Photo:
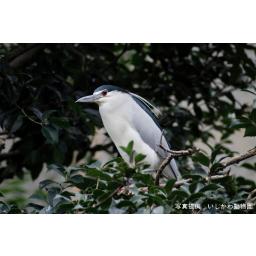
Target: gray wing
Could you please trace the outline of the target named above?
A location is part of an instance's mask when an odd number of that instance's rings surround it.
[[[144,142],[148,144],[158,155],[161,159],[167,158],[166,157],[168,153],[164,150],[159,147],[160,142],[162,146],[167,149],[171,149],[163,133],[158,121],[156,117],[146,105],[136,97],[132,97],[140,106],[151,118],[146,118],[142,116],[138,113],[137,112],[133,113],[134,117],[133,122],[140,135]],[[180,179],[181,175],[174,159],[172,159],[169,166],[167,166],[163,172],[164,176],[168,178],[173,178]]]

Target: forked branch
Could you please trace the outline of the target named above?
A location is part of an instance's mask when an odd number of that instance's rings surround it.
[[[167,152],[169,153],[165,159],[163,161],[157,171],[155,180],[155,184],[159,186],[159,181],[163,171],[173,158],[179,157],[182,156],[189,156],[200,151],[198,148],[192,148],[185,150],[178,150],[180,151],[166,149],[161,145],[158,146],[163,149]],[[214,171],[214,174],[216,174],[222,171],[226,168],[232,165],[237,164],[244,160],[245,160],[254,156],[256,156],[256,148],[253,148],[246,153],[239,156],[234,157],[224,162],[221,162],[219,167]],[[208,178],[209,180],[218,179],[226,176],[229,175],[229,171],[224,174],[217,175],[209,175]],[[177,181],[178,186],[183,184],[183,183],[182,179],[181,181]],[[187,180],[185,180],[185,183],[190,182]]]
[[[164,150],[169,153],[168,155],[163,161],[157,171],[155,180],[155,184],[158,185],[159,185],[159,181],[163,171],[168,164],[170,163],[173,158],[183,156],[189,156],[195,153],[201,151],[197,148],[190,148],[186,150],[181,150],[179,151],[166,149],[161,145],[158,146]]]

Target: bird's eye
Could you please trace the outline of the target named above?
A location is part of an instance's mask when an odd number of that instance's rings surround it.
[[[108,92],[107,90],[103,90],[101,94],[103,95],[101,96],[106,96]]]

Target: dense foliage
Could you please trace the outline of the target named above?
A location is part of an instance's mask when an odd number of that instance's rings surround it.
[[[216,173],[221,158],[233,155],[230,137],[238,129],[245,128],[245,136],[256,136],[256,105],[241,104],[234,93],[240,91],[256,96],[255,82],[256,78],[255,46],[243,44],[173,44],[167,45],[149,44],[18,44],[0,44],[0,55],[0,133],[0,182],[17,177],[21,179],[27,171],[33,179],[37,178],[45,162],[49,170],[58,172],[61,177],[57,181],[47,180],[41,182],[41,186],[22,208],[5,199],[6,194],[0,193],[0,212],[89,213],[156,213],[227,212],[254,212],[250,205],[249,209],[244,204],[251,203],[252,192],[256,187],[255,182],[241,177],[228,177],[209,181],[204,178],[210,173]],[[164,181],[163,186],[156,186],[152,176],[143,172],[143,156],[138,156],[136,169],[131,169],[118,157],[101,167],[93,158],[96,151],[106,150],[116,156],[116,151],[112,144],[102,145],[91,148],[89,136],[95,134],[95,127],[102,127],[96,105],[85,106],[74,103],[77,98],[91,93],[100,84],[114,84],[134,92],[148,99],[164,112],[160,121],[174,149],[182,149],[194,146],[196,141],[201,141],[210,149],[211,155],[199,153],[192,157],[185,157],[177,159],[184,178],[193,179],[187,184],[176,187],[173,180]],[[76,160],[85,159],[88,165],[70,164],[75,151],[79,152]],[[256,161],[244,164],[245,168],[256,171]],[[4,147],[7,139],[13,143],[8,152]],[[220,140],[216,140],[216,132],[220,133]],[[200,209],[195,205],[200,204]]]

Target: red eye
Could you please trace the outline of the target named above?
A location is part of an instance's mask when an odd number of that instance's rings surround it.
[[[103,95],[101,96],[106,96],[108,92],[107,90],[103,90],[101,94]]]

